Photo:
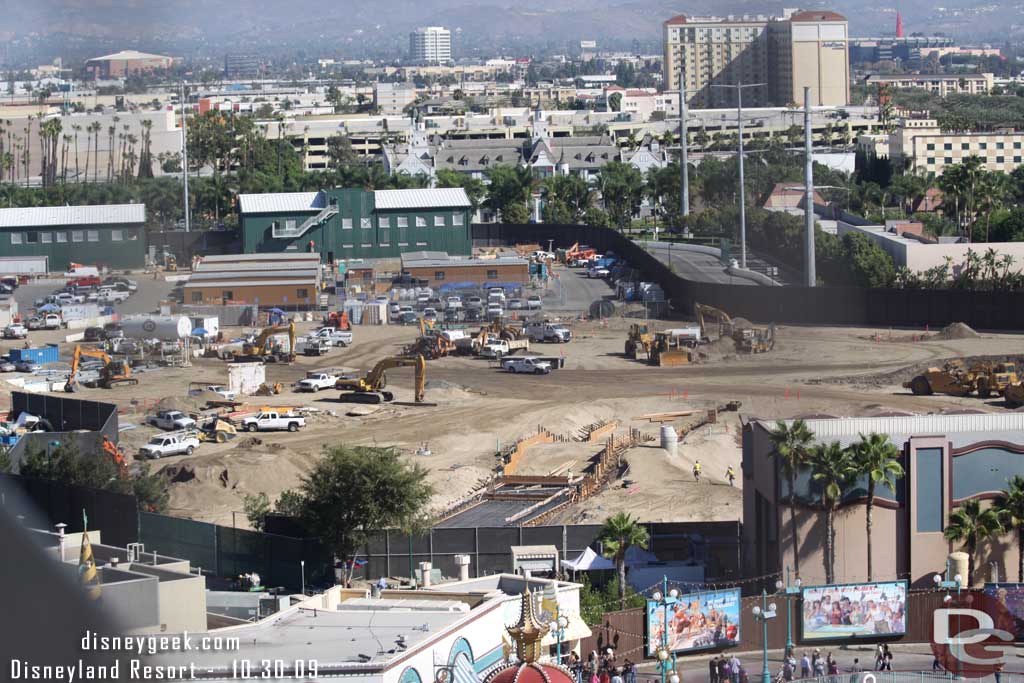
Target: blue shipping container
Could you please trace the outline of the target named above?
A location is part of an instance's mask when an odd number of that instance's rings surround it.
[[[59,361],[59,347],[55,344],[49,344],[44,347],[38,348],[15,348],[11,349],[9,355],[12,361],[27,360],[41,364],[54,363]]]

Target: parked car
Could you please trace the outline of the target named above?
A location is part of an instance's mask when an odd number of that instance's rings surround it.
[[[525,334],[531,341],[538,342],[549,342],[562,343],[571,341],[572,337],[571,330],[565,326],[546,322],[528,323],[524,329]]]
[[[4,328],[3,335],[5,339],[18,339],[27,338],[28,330],[25,326],[18,323],[13,323]]]
[[[482,308],[484,304],[483,299],[479,296],[471,296],[467,299],[466,306],[469,308],[473,308],[478,309]]]
[[[463,306],[462,302],[461,297],[457,296],[449,296],[446,301],[446,309],[461,309]]]
[[[228,389],[228,387],[223,385],[209,385],[205,389],[215,394],[226,400],[235,400],[237,397],[237,393]]]
[[[82,295],[72,294],[68,292],[63,292],[55,296],[56,303],[61,306],[77,304],[85,302],[85,296]]]
[[[606,268],[592,268],[588,270],[588,278],[603,278],[608,276],[610,271]]]
[[[524,300],[517,298],[512,299],[508,300],[507,307],[511,310],[522,310],[524,307]]]
[[[345,348],[353,343],[354,336],[351,331],[346,331],[331,327],[324,327],[316,330],[309,335],[312,337],[317,337],[326,340],[329,345],[341,348]]]
[[[507,372],[518,373],[547,374],[551,372],[551,364],[534,357],[524,357],[520,358],[510,358],[503,361],[503,367]]]
[[[438,317],[438,314],[436,309],[432,307],[428,307],[423,310],[423,319],[425,320],[436,321]]]
[[[35,372],[41,369],[41,366],[36,362],[29,360],[19,360],[14,363],[16,371],[21,372]]]
[[[124,332],[119,323],[113,322],[105,324],[103,328],[105,337],[105,339],[120,339],[124,338]]]
[[[127,291],[134,293],[137,289],[137,282],[122,276],[110,276],[100,283],[101,286],[110,286],[119,289],[123,287]]]
[[[140,448],[139,457],[156,459],[161,457],[182,454],[191,455],[200,445],[197,432],[190,430],[186,430],[176,434],[163,434],[152,437],[149,442]]]
[[[16,364],[6,359],[2,359],[0,362],[0,372],[6,373],[17,371]]]
[[[504,314],[504,310],[501,305],[497,304],[488,304],[486,312],[487,320],[493,320],[502,317]]]
[[[390,303],[388,309],[390,318],[393,320],[397,319],[400,316],[402,309],[401,305],[397,303]]]
[[[43,329],[60,329],[63,324],[61,316],[54,314],[46,314],[43,319]]]
[[[324,389],[332,389],[339,378],[337,376],[329,373],[322,372],[308,374],[307,377],[299,381],[296,386],[296,391],[305,392],[303,391],[317,392]]]
[[[419,318],[415,311],[410,310],[408,311],[403,311],[400,317],[401,324],[405,325],[409,325],[416,324]]]
[[[529,295],[526,301],[527,307],[530,310],[538,310],[542,309],[543,305],[542,298],[538,295]]]
[[[286,430],[292,433],[305,426],[305,418],[299,415],[286,413],[280,413],[276,411],[264,411],[255,416],[244,418],[242,425],[248,432],[263,431],[281,431]]]
[[[444,312],[444,321],[453,323],[459,321],[460,317],[460,309],[447,308]]]
[[[94,342],[103,341],[105,338],[105,332],[102,327],[87,327],[83,333],[83,341],[88,342]]]
[[[166,410],[157,412],[157,414],[146,417],[146,423],[165,430],[178,430],[196,427],[196,421],[190,417],[179,411],[171,410]]]
[[[422,306],[427,304],[431,298],[429,294],[425,293],[420,293],[422,294],[418,294],[416,300],[417,304]]]
[[[464,314],[464,321],[468,323],[473,322],[481,322],[481,310],[478,308],[467,308]]]
[[[85,276],[79,277],[68,282],[69,285],[79,287],[89,287],[101,285],[101,278],[97,275],[89,275]]]
[[[110,304],[117,304],[126,301],[129,297],[129,293],[115,290],[101,290],[98,294],[97,300],[99,303]]]
[[[26,321],[26,326],[29,331],[36,330],[45,329],[45,320],[41,317],[37,316],[33,316]]]

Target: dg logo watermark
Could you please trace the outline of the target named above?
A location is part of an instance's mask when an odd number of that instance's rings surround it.
[[[1014,652],[1014,619],[1003,603],[982,593],[965,592],[958,595],[947,596],[944,606],[934,610],[931,625],[931,647],[939,663],[949,672],[964,678],[980,678],[1000,672]]]

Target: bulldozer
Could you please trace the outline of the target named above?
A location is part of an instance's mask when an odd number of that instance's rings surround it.
[[[425,395],[426,362],[422,354],[410,357],[399,356],[386,358],[378,362],[365,377],[350,379],[345,378],[337,380],[335,387],[343,391],[339,399],[344,402],[377,404],[394,400],[393,393],[385,390],[387,385],[386,371],[391,368],[400,367],[415,367],[415,379],[414,398],[416,403],[423,403]]]
[[[911,390],[914,395],[924,395],[941,394],[960,397],[967,396],[977,391],[977,375],[973,370],[969,370],[960,359],[946,362],[942,367],[930,367],[923,373],[904,383],[903,387]]]
[[[661,367],[670,367],[688,364],[694,360],[692,353],[687,343],[683,341],[683,337],[667,332],[656,332],[649,347],[649,364]]]
[[[654,335],[645,324],[634,323],[630,327],[627,339],[625,343],[624,354],[627,358],[638,359],[642,356],[650,359],[651,346],[654,340]]]
[[[233,362],[292,362],[295,356],[294,352],[296,343],[296,330],[294,320],[287,325],[277,325],[264,328],[258,336],[251,343],[247,342],[243,345],[242,353],[233,355]],[[289,340],[288,352],[276,351],[271,346],[273,335],[287,332]]]
[[[100,372],[99,380],[87,386],[97,386],[108,389],[120,385],[137,385],[139,381],[131,376],[131,368],[128,362],[124,360],[116,360],[103,351],[85,348],[80,345],[76,345],[71,364],[71,371],[66,381],[64,390],[69,393],[77,391],[79,384],[78,375],[82,357],[96,358],[103,361],[104,365]]]

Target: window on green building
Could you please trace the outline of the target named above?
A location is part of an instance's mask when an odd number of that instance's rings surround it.
[[[128,241],[137,241],[139,237],[139,230],[124,230],[125,236]]]
[[[47,231],[43,231],[45,232],[40,232],[40,242],[46,244],[53,243],[53,238],[52,233]]]
[[[352,229],[353,225],[352,220],[351,218],[343,218],[342,221],[342,229]]]
[[[397,216],[397,227],[401,228],[408,227],[409,223],[408,222],[408,216]]]
[[[34,231],[30,231],[26,233],[26,243],[35,244],[39,242],[39,237],[38,232]]]
[[[65,231],[59,231],[55,233],[57,243],[68,243],[68,233]]]
[[[416,227],[426,227],[427,225],[426,217],[422,216],[417,216],[415,219],[415,223]]]
[[[368,217],[364,217],[360,219],[360,225],[362,229],[372,229],[372,219]]]
[[[390,216],[382,216],[378,218],[378,228],[391,228],[391,220]]]
[[[445,218],[442,216],[434,216],[434,227],[445,227]]]
[[[23,237],[24,239],[23,233],[16,232],[14,233],[10,233],[10,243],[13,245],[19,245],[23,243]]]
[[[488,270],[487,273],[487,278],[490,280],[494,280],[498,278],[498,271],[496,270]]]
[[[452,215],[452,226],[464,226],[463,216],[460,212]]]
[[[111,241],[120,242],[118,241],[123,241],[123,231],[119,229],[115,229],[110,232],[111,237]]]
[[[99,232],[95,230],[88,230],[87,233],[87,241],[92,242],[99,242]]]
[[[79,230],[75,231],[72,231],[72,242],[84,242],[84,232]]]

